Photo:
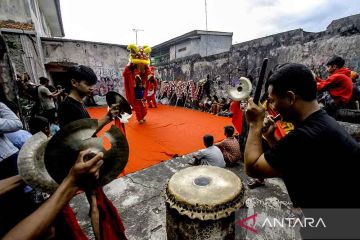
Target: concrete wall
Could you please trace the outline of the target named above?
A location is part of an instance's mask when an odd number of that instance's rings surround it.
[[[299,29],[281,33],[233,45],[229,52],[219,54],[206,57],[201,57],[200,55],[174,60],[167,64],[159,64],[157,67],[157,73],[162,80],[193,80],[196,82],[210,74],[212,94],[217,94],[218,97],[227,96],[226,91],[229,85],[235,86],[240,76],[247,76],[251,75],[256,81],[258,77],[263,58],[269,58],[268,70],[279,64],[290,62],[296,62],[305,64],[315,71],[321,73],[323,77],[327,76],[324,64],[328,58],[335,54],[342,56],[346,61],[347,66],[356,71],[360,72],[360,15],[355,15],[350,17],[337,20],[330,24],[326,31],[315,33],[309,33]]]
[[[201,35],[194,38],[177,44],[170,47],[170,61],[198,54],[203,57],[221,53],[229,51],[231,47],[232,41],[232,36],[228,36],[206,35]]]
[[[199,53],[200,43],[200,38],[196,39],[190,40],[175,45],[170,48],[170,60],[175,60],[173,59],[182,58],[191,55],[197,54]]]
[[[30,12],[35,29],[35,30],[40,37],[51,37],[52,35],[49,27],[46,21],[46,19],[39,7],[38,0],[29,0],[33,3],[30,4]]]
[[[30,11],[27,0],[1,0],[0,3],[0,20],[12,20],[16,22],[27,23],[31,23],[32,21],[30,13]]]
[[[41,10],[39,6],[39,0],[0,0],[0,27],[5,28],[9,28],[27,30],[35,30],[38,36],[45,37],[51,37],[52,35],[51,31],[44,14]]]
[[[43,50],[44,54],[45,64],[53,64],[61,66],[82,65],[86,65],[92,68],[97,75],[99,80],[95,92],[95,99],[98,104],[105,104],[105,95],[109,90],[113,90],[123,94],[123,85],[122,72],[124,68],[128,63],[128,58],[129,54],[125,46],[93,42],[79,41],[75,40],[49,39],[44,38],[42,41]]]
[[[200,47],[199,52],[200,56],[208,56],[225,52],[229,51],[231,47],[232,43],[232,36],[227,36],[207,35],[201,35]]]

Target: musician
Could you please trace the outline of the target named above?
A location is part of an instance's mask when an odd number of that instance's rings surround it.
[[[263,135],[262,144],[264,151],[270,147],[273,147],[276,143],[278,141],[284,137],[287,134],[294,129],[294,127],[291,123],[283,121],[280,120],[275,123],[275,128],[273,132],[273,135]],[[272,118],[275,118],[278,114],[274,109],[273,104],[268,102],[268,95],[266,92],[263,97],[264,101],[262,105],[266,110],[267,116],[264,120],[263,126],[267,126],[268,124],[272,124]],[[265,182],[264,178],[252,178],[247,184],[250,189],[253,189],[261,186],[265,186]]]
[[[66,83],[66,90],[70,93],[59,106],[58,113],[59,122],[60,128],[71,122],[81,119],[90,118],[90,116],[85,107],[83,101],[85,97],[90,95],[94,88],[97,82],[97,77],[93,70],[89,67],[81,65],[69,68],[67,72],[69,80]],[[118,111],[115,106],[111,108],[103,118],[99,120],[99,127],[104,126],[112,121],[113,117],[117,115]]]
[[[83,157],[90,151],[88,150],[79,153],[78,159],[67,176],[50,198],[31,214],[19,223],[2,238],[3,240],[22,239],[43,239],[48,230],[65,206],[80,189],[79,187],[80,179],[84,179],[84,177],[99,178],[99,170],[103,163],[103,153],[99,153],[88,161],[84,162]],[[18,179],[8,179],[14,182],[14,184],[21,184],[15,181]],[[85,235],[75,235],[84,239]]]
[[[283,120],[294,124],[295,129],[278,141],[269,149],[264,151],[261,143],[263,134],[269,137],[273,136],[274,124],[269,125],[265,130],[263,125],[265,114],[264,108],[258,106],[249,98],[246,116],[249,126],[249,132],[245,148],[245,170],[248,175],[254,177],[282,177],[286,186],[294,207],[311,208],[335,208],[351,207],[356,208],[360,207],[359,198],[354,197],[352,193],[360,183],[357,172],[359,167],[360,151],[360,145],[332,118],[323,110],[321,110],[316,98],[317,86],[311,71],[305,66],[300,64],[290,63],[282,66],[269,78],[267,89],[270,101],[276,111],[280,113]],[[342,195],[334,194],[334,189],[341,189]],[[334,175],[338,179],[346,179],[346,184],[334,179]]]
[[[94,89],[94,87],[97,82],[97,77],[93,70],[89,67],[82,65],[69,68],[67,73],[69,78],[66,87],[68,91],[70,91],[69,95],[65,99],[59,106],[58,113],[59,123],[61,128],[70,123],[77,120],[87,118],[91,118],[85,107],[83,101],[83,99],[91,93]],[[97,200],[95,192],[86,191],[86,195],[88,199],[90,206],[90,212],[91,220],[94,232],[96,239],[99,239],[100,233],[99,218],[99,214],[97,206]],[[100,129],[113,120],[119,113],[118,104],[117,106],[114,104],[103,118],[99,120],[98,124],[99,124],[98,128]]]

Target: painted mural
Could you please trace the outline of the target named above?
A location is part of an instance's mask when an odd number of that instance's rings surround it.
[[[123,70],[124,69],[119,69],[117,70],[113,68],[95,68],[94,70],[98,78],[98,81],[95,88],[93,92],[95,102],[99,105],[106,105],[106,101],[105,97],[107,92],[110,91],[114,91],[119,93],[123,95],[123,80],[121,75]]]

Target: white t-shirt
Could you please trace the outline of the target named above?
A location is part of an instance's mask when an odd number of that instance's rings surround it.
[[[200,150],[193,155],[197,157],[197,159],[200,159],[200,164],[203,165],[208,165],[221,167],[225,167],[226,165],[223,155],[220,149],[216,146],[213,145],[209,147],[201,150]]]
[[[55,104],[53,98],[48,96],[51,96],[52,94],[48,88],[42,85],[41,84],[38,88],[38,95],[40,102],[41,107],[45,110],[55,109]]]

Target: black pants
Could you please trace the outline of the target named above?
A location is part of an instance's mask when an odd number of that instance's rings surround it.
[[[18,152],[5,159],[0,162],[0,180],[3,179],[13,176],[18,174],[17,162]]]

